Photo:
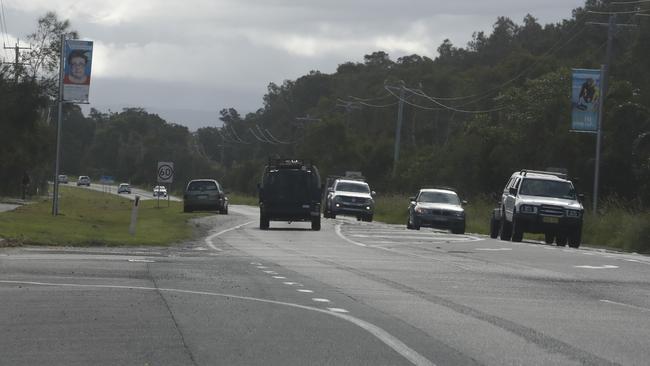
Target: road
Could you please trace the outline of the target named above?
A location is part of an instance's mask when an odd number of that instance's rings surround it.
[[[149,191],[134,187],[131,187],[132,194],[123,193],[119,195],[134,201],[136,195],[138,195],[141,200],[154,200],[159,198],[153,196],[153,187]],[[91,183],[91,186],[82,186],[70,185],[73,187],[85,189],[89,189],[101,192],[106,192],[114,194],[117,194],[117,185],[106,185]],[[172,201],[182,201],[182,199],[178,197],[170,195],[169,198]],[[168,199],[166,198],[162,198],[161,196],[160,201]]]
[[[650,358],[650,257],[587,249],[566,249],[532,242],[512,243],[474,235],[457,235],[431,230],[409,231],[402,226],[359,222],[344,218],[323,220],[322,231],[311,231],[307,223],[271,223],[271,230],[259,231],[257,209],[245,206],[230,206],[230,214],[204,218],[201,224],[211,229],[199,240],[164,248],[51,248],[29,247],[0,249],[0,365],[524,365],[647,365]]]

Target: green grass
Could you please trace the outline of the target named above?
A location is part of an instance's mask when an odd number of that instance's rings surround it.
[[[133,202],[124,198],[109,194],[70,187],[61,186],[60,216],[51,216],[51,200],[42,200],[37,203],[23,206],[12,212],[0,213],[0,236],[10,243],[39,245],[83,246],[164,245],[188,239],[193,236],[193,228],[187,223],[190,219],[204,214],[182,214],[182,202],[171,202],[167,208],[167,201],[161,201],[159,209],[155,200],[140,201],[136,231],[136,235],[132,236],[128,233]]]

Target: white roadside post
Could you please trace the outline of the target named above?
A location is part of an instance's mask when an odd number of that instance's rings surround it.
[[[134,204],[132,209],[130,225],[129,230],[130,235],[135,235],[136,230],[137,216],[139,204],[140,197],[136,194],[135,197]]]

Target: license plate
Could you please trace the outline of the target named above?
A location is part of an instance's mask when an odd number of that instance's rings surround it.
[[[206,199],[209,197],[206,195],[199,195],[198,194],[197,199]]]
[[[542,217],[542,221],[545,223],[557,223],[559,222],[559,218],[555,217]]]

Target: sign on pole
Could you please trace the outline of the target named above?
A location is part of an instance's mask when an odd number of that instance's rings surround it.
[[[600,108],[599,100],[601,97],[601,84],[600,80],[601,72],[599,69],[573,69],[572,88],[572,123],[571,130],[577,132],[597,133]]]
[[[157,177],[157,183],[172,183],[173,179],[174,171],[174,162],[158,162]]]
[[[65,57],[63,87],[63,100],[69,102],[88,103],[89,97],[89,89],[91,76],[91,72],[93,45],[93,41],[69,40],[65,40]]]

